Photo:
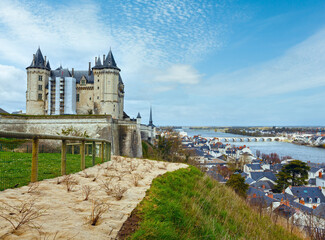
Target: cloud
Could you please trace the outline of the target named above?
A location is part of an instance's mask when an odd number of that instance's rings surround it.
[[[284,55],[270,61],[259,64],[232,72],[217,74],[210,78],[201,89],[201,93],[211,93],[217,91],[219,95],[228,96],[244,96],[250,98],[287,94],[293,92],[325,86],[325,43],[323,39],[325,38],[325,28],[318,32],[304,41],[286,51]]]
[[[190,85],[199,83],[200,79],[202,75],[198,73],[199,72],[190,65],[176,64],[171,66],[164,72],[161,72],[161,73],[155,76],[154,81],[159,82],[175,83],[186,84],[190,84]]]
[[[0,65],[0,83],[1,81],[0,88],[0,108],[4,108],[4,110],[12,112],[18,110],[25,108],[25,98],[26,84],[27,86],[26,79],[26,72],[22,70],[16,68],[12,66],[4,65]]]

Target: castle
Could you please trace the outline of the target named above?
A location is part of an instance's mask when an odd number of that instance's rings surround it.
[[[26,115],[87,115],[91,114],[100,115],[111,115],[113,119],[124,119],[124,85],[120,73],[121,70],[117,67],[111,49],[107,56],[103,55],[103,64],[99,56],[95,58],[95,64],[92,68],[90,61],[88,70],[75,70],[72,67],[71,71],[61,66],[54,70],[51,69],[49,61],[42,54],[40,47],[33,56],[32,64],[26,68],[27,72],[26,110]]]

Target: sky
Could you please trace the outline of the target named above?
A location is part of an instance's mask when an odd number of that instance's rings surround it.
[[[61,64],[65,68],[80,70],[86,70],[90,61],[94,64],[94,58],[108,53],[111,47],[125,85],[125,112],[132,117],[136,117],[138,112],[142,113],[142,123],[148,123],[150,105],[152,106],[154,123],[158,126],[172,125],[187,126],[325,126],[325,0],[263,0],[227,0],[166,0],[162,1],[136,0],[87,0],[77,1],[57,0],[53,1],[17,0],[0,0],[0,107],[9,112],[26,109],[25,99],[27,86],[26,67],[30,65],[33,55],[39,46],[54,70]]]

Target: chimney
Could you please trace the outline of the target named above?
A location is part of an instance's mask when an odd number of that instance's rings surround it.
[[[89,77],[91,74],[91,62],[89,62],[89,66],[88,73]]]
[[[46,55],[44,58],[44,66],[46,66]]]
[[[34,53],[33,55],[33,65],[35,65],[35,61],[36,57]]]
[[[74,68],[72,68],[72,76],[74,79]]]
[[[268,196],[269,197],[273,199],[273,194],[271,193],[269,193]]]
[[[95,57],[95,65],[97,65],[97,57]]]
[[[322,190],[322,187],[320,186],[317,187],[321,190]]]
[[[322,172],[320,170],[319,174],[319,178],[322,178]]]

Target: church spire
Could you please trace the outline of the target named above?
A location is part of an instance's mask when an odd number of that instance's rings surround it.
[[[150,105],[150,115],[149,122],[149,126],[155,126],[153,125],[152,114],[152,108]]]

